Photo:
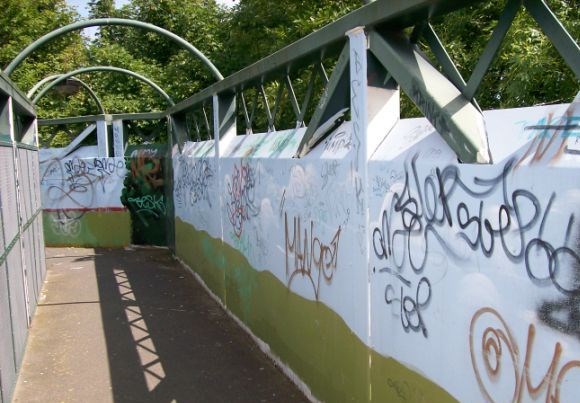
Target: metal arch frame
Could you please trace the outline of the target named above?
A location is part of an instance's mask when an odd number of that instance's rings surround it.
[[[69,32],[83,29],[88,27],[114,25],[140,28],[157,33],[170,39],[178,44],[190,53],[198,58],[207,66],[218,81],[224,78],[217,68],[205,55],[189,42],[177,35],[169,31],[155,25],[139,21],[119,18],[103,18],[76,22],[52,31],[33,42],[17,55],[4,70],[4,73],[9,76],[23,60],[38,48],[50,41]]]
[[[153,81],[142,75],[126,69],[112,66],[94,66],[77,69],[61,75],[56,79],[42,89],[31,102],[34,106],[38,101],[41,98],[52,88],[59,83],[73,76],[85,73],[97,71],[108,71],[122,73],[134,77],[147,84],[162,96],[170,106],[176,105],[168,94],[155,83]]]
[[[107,114],[102,103],[96,94],[89,85],[80,79],[73,76],[69,77],[69,78],[77,82],[84,88],[88,91],[90,96],[94,100],[98,107],[101,114]],[[41,80],[32,87],[27,94],[27,97],[30,98],[45,84],[50,81],[60,77],[62,74],[52,75],[48,76]]]

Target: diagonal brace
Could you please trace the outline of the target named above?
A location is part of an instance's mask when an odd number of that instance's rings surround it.
[[[480,111],[462,94],[458,88],[428,62],[408,40],[394,36],[384,37],[372,30],[369,34],[371,51],[395,79],[401,87],[438,131],[443,138],[454,151],[462,162],[473,163],[491,163],[491,158],[489,151],[483,117]]]
[[[298,148],[296,156],[300,158],[304,156],[320,141],[329,134],[329,130],[337,117],[350,107],[349,58],[350,60],[349,45],[347,41],[340,55],[330,78],[328,84],[324,90],[318,105],[309,123],[304,136]],[[332,124],[325,130],[320,130],[327,127],[327,123]]]

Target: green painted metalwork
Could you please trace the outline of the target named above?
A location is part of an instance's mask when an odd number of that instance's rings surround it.
[[[38,119],[38,126],[59,125],[63,125],[81,123],[94,122],[98,120],[105,120],[108,122],[115,120],[159,120],[164,119],[168,116],[163,112],[153,112],[149,113],[129,113],[117,114],[95,115],[80,116],[63,118],[45,119]]]
[[[435,2],[431,0],[377,0],[354,11],[331,24],[324,27],[228,77],[208,87],[189,98],[179,103],[175,107],[169,108],[168,113],[173,114],[185,110],[210,98],[214,94],[237,92],[244,88],[249,88],[275,79],[282,78],[294,71],[314,63],[319,63],[322,57],[340,54],[346,40],[344,33],[358,26],[363,26],[368,30],[374,27],[378,29],[385,27],[391,30],[397,30],[412,26],[420,22],[481,1],[482,0],[440,0]]]
[[[73,124],[94,122],[100,120],[105,120],[107,116],[103,115],[88,115],[86,116],[78,116],[62,118],[44,119],[38,119],[37,123],[39,126],[60,125],[66,125]]]
[[[16,85],[12,82],[8,76],[0,72],[0,93],[12,98],[13,100],[15,110],[20,113],[25,114],[31,117],[36,115],[34,107],[24,93],[21,92]]]
[[[117,72],[131,76],[140,80],[147,84],[162,96],[166,100],[168,104],[172,106],[175,104],[166,92],[162,90],[159,86],[149,79],[141,75],[130,70],[111,66],[92,66],[78,69],[68,73],[63,74],[41,90],[31,102],[35,104],[45,95],[47,91],[68,78],[77,75],[90,72],[101,71]]]
[[[101,114],[105,114],[106,112],[100,100],[96,94],[88,84],[81,80],[75,77],[69,77],[73,80],[78,83],[85,88],[91,97],[97,105]],[[62,76],[57,74],[58,75],[53,75],[46,77],[40,81],[31,88],[27,94],[27,97],[30,98],[38,91],[40,87],[48,82]]]
[[[478,61],[465,88],[461,90],[463,94],[470,102],[473,98],[482,81],[485,74],[498,53],[502,43],[521,5],[521,0],[509,0],[490,39]]]
[[[350,98],[349,93],[350,89],[349,82],[349,72],[348,68],[350,59],[348,42],[343,49],[320,102],[308,126],[305,134],[298,148],[297,157],[303,157],[321,140],[328,130],[320,131],[319,129],[323,123],[330,119],[342,110],[348,110],[350,103]],[[335,122],[330,122],[329,130],[333,126]]]
[[[524,5],[532,16],[544,31],[548,37],[577,77],[580,81],[580,48],[573,38],[569,34],[543,0],[524,0]]]
[[[9,65],[5,68],[4,73],[9,76],[23,60],[33,52],[40,47],[56,38],[72,31],[80,30],[88,27],[113,25],[134,27],[143,29],[157,33],[170,39],[178,44],[190,53],[201,60],[210,70],[217,80],[224,79],[219,71],[205,55],[194,46],[182,38],[171,32],[157,26],[139,21],[116,18],[103,18],[76,22],[53,31],[41,37],[27,47],[12,60]]]
[[[456,87],[461,89],[466,87],[467,84],[463,78],[447,52],[433,28],[431,24],[426,24],[422,32],[422,34],[438,61],[441,65],[445,73],[449,79]]]
[[[392,75],[401,87],[438,131],[457,155],[462,162],[473,163],[490,163],[491,159],[487,144],[487,138],[482,114],[455,86],[440,73],[418,52],[410,42],[391,36],[385,37],[376,32],[371,32],[369,36],[370,42],[370,50]]]
[[[257,88],[255,96],[263,95],[261,87],[274,82],[283,82],[288,89],[290,104],[297,119],[297,127],[304,125],[305,113],[312,94],[313,84],[319,73],[324,78],[324,70],[318,71],[322,58],[336,56],[344,46],[346,40],[344,34],[352,28],[363,26],[369,35],[380,39],[384,43],[375,44],[373,52],[381,54],[381,63],[387,68],[387,77],[394,77],[411,98],[415,100],[433,125],[441,132],[463,162],[490,162],[480,108],[474,96],[490,66],[496,58],[506,34],[523,3],[547,35],[576,75],[580,78],[580,49],[542,0],[508,0],[490,40],[466,83],[440,41],[429,21],[436,17],[483,1],[425,0],[378,0],[364,2],[368,4],[327,26],[222,80],[210,86],[168,110],[169,115],[190,111],[208,102],[214,95],[235,94],[240,97],[247,133],[252,133],[252,124],[255,118],[257,97],[253,101],[253,105],[248,105],[244,91],[250,88]],[[414,69],[419,62],[432,71],[436,71],[429,61],[415,52],[413,48],[420,36],[424,37],[446,76],[436,73],[436,81],[440,86],[438,92],[429,91],[424,78]],[[291,75],[308,66],[313,66],[311,79],[301,108],[292,86]],[[308,124],[307,138],[301,148],[300,156],[308,152],[307,142],[312,143],[315,133],[326,120],[320,116],[313,116]],[[393,33],[405,37],[404,28],[415,27],[406,46],[393,46],[391,38],[382,38],[380,34]],[[273,129],[278,106],[277,102],[272,109],[267,105],[264,109],[269,128]],[[334,97],[333,91],[343,87],[330,88],[328,84],[325,90],[327,99]],[[440,101],[451,94],[457,95],[449,105]]]

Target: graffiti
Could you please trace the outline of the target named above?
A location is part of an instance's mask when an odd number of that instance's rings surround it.
[[[537,378],[536,374],[541,374],[543,370],[535,368],[538,364],[532,361],[536,332],[535,325],[529,323],[525,351],[521,352],[506,322],[497,311],[492,308],[481,308],[474,315],[470,323],[469,343],[472,366],[481,392],[488,401],[506,401],[519,402],[527,399],[525,394],[533,400],[538,400],[541,396],[545,396],[545,401],[557,403],[566,399],[561,399],[561,387],[570,375],[571,370],[575,369],[576,375],[580,369],[580,361],[572,360],[560,363],[564,349],[560,342],[556,342],[551,360],[539,382],[535,386],[531,373]],[[523,362],[519,361],[523,355]]]
[[[131,175],[139,184],[142,187],[147,191],[162,188],[164,184],[164,179],[161,158],[158,151],[153,149],[141,149],[132,151],[130,162],[130,169]]]
[[[73,211],[57,210],[49,215],[51,221],[50,222],[52,231],[56,234],[70,237],[74,237],[78,236],[81,232],[82,226],[81,220],[80,220],[85,213],[85,211]]]
[[[127,172],[121,196],[121,203],[129,209],[131,217],[132,242],[136,244],[157,245],[166,245],[165,221],[166,213],[165,183],[163,161],[164,149],[138,149],[131,152],[131,157],[127,159]]]
[[[353,49],[352,61],[351,62],[354,67],[354,75],[356,78],[351,80],[351,109],[353,133],[352,140],[355,151],[355,166],[358,171],[359,165],[360,151],[362,144],[361,135],[362,128],[367,123],[363,121],[363,114],[366,114],[366,111],[361,111],[361,106],[358,100],[360,92],[364,91],[362,79],[367,72],[363,72],[363,65],[359,54],[357,50]]]
[[[119,171],[124,174],[124,164],[122,160],[108,158],[78,159],[80,158],[74,158],[64,162],[64,167],[66,174],[76,176],[87,174],[91,174],[100,177],[107,177],[115,174]]]
[[[235,235],[239,238],[242,234],[244,222],[248,221],[252,216],[256,216],[259,212],[259,207],[255,205],[255,188],[258,182],[256,169],[248,163],[241,162],[239,166],[235,164],[231,178],[226,178],[227,186],[227,192],[230,200],[226,203],[228,218],[234,230]]]
[[[364,190],[363,179],[355,166],[353,166],[351,170],[351,175],[352,179],[353,187],[355,191],[355,195],[357,208],[357,214],[363,214],[364,210]]]
[[[136,212],[139,213],[149,213],[157,218],[161,215],[164,215],[166,212],[165,200],[163,195],[146,195],[134,198],[130,197],[128,198],[128,202],[133,204],[137,207]]]
[[[417,81],[413,79],[410,95],[411,98],[424,115],[443,136],[449,136],[450,140],[455,141],[449,127],[448,118],[446,114],[441,112],[441,108],[429,98],[425,96],[421,88],[421,84]]]
[[[543,301],[538,310],[538,316],[547,325],[563,333],[574,335],[580,339],[580,296],[569,296],[559,300]]]
[[[290,175],[290,182],[289,186],[290,194],[292,198],[301,199],[305,198],[309,194],[312,187],[309,173],[300,165],[295,165],[291,168]]]
[[[423,402],[427,401],[425,396],[420,390],[416,388],[411,386],[409,382],[405,380],[403,381],[396,380],[388,376],[387,380],[387,384],[396,394],[399,399],[403,401],[416,402],[416,403]]]
[[[562,235],[562,244],[555,244],[545,239],[543,234],[556,194],[552,193],[544,205],[531,191],[523,189],[510,190],[507,178],[514,165],[514,160],[508,161],[499,175],[489,178],[474,177],[472,187],[462,179],[458,167],[451,165],[442,170],[438,168],[421,180],[416,167],[416,155],[409,166],[405,166],[403,189],[393,192],[389,205],[382,213],[381,224],[373,229],[372,241],[375,254],[379,260],[389,260],[400,269],[407,261],[415,273],[419,273],[424,269],[431,239],[437,241],[450,256],[462,259],[446,238],[440,231],[446,228],[455,230],[455,241],[459,241],[473,251],[481,251],[486,258],[494,255],[498,246],[513,263],[523,263],[527,274],[534,283],[541,285],[551,284],[562,293],[568,295],[580,295],[580,285],[564,284],[564,277],[561,273],[563,260],[580,263],[580,256],[566,245],[576,218],[570,214]],[[464,201],[452,202],[454,193],[460,190],[479,203],[476,211],[472,212]],[[502,194],[503,199],[497,208],[488,209],[485,200],[496,191]],[[533,262],[534,252],[540,252],[547,260],[543,267]],[[402,248],[398,249],[393,246],[398,237]],[[484,217],[484,211],[488,214],[495,214],[495,217]]]
[[[400,316],[401,324],[405,332],[413,331],[414,332],[421,332],[426,339],[428,336],[428,331],[425,325],[422,314],[422,310],[428,306],[431,298],[431,285],[429,279],[423,275],[419,281],[413,293],[411,281],[402,276],[400,273],[391,271],[389,268],[382,268],[380,272],[390,274],[401,282],[398,294],[395,288],[392,284],[388,284],[385,288],[384,298],[387,305],[398,303],[400,310]],[[407,290],[412,294],[409,297]]]
[[[111,192],[113,188],[119,185],[119,181],[126,173],[123,159],[109,158],[95,158],[81,159],[76,157],[69,160],[52,159],[41,164],[43,171],[41,179],[45,205],[61,205],[63,201],[70,202],[74,208],[90,208],[97,207],[98,192],[105,195]]]
[[[181,157],[180,171],[175,184],[175,192],[176,204],[180,206],[193,206],[200,202],[205,201],[210,209],[212,206],[210,189],[214,182],[214,173],[208,159],[204,158],[195,160],[192,164],[188,163],[186,159]]]
[[[339,165],[338,161],[335,161],[331,162],[325,162],[322,167],[321,177],[323,182],[321,188],[324,189],[328,183],[330,177],[335,177],[337,174],[337,169]]]
[[[563,228],[559,240],[545,238],[544,229],[550,221],[550,214],[557,195],[553,192],[543,202],[530,191],[521,188],[510,189],[508,177],[514,168],[515,159],[508,161],[499,174],[487,178],[475,177],[469,182],[462,179],[458,166],[450,165],[443,169],[437,168],[421,178],[416,166],[417,156],[409,164],[405,164],[404,179],[397,187],[392,187],[380,220],[372,232],[372,247],[381,267],[375,267],[375,271],[391,274],[400,283],[397,289],[408,290],[413,289],[414,298],[407,297],[401,291],[399,300],[394,299],[392,285],[387,285],[385,300],[401,302],[402,321],[413,317],[415,321],[409,321],[404,330],[421,330],[427,336],[421,314],[431,297],[431,286],[424,272],[433,242],[439,245],[448,257],[460,261],[468,259],[460,251],[464,250],[480,251],[486,259],[500,252],[513,263],[521,264],[530,280],[538,286],[551,286],[566,296],[580,296],[580,282],[574,281],[574,273],[579,271],[580,255],[568,245],[575,219],[572,213],[567,216],[567,224]],[[410,276],[403,276],[403,266],[409,266],[412,274],[420,278],[419,282],[422,286],[411,287]],[[476,210],[469,210],[467,198],[476,206]]]
[[[300,217],[293,217],[293,223],[292,232],[290,232],[287,213],[285,213],[285,245],[286,267],[286,276],[289,288],[292,288],[292,282],[299,276],[308,280],[313,288],[315,299],[318,300],[320,295],[320,289],[322,278],[327,284],[331,284],[334,274],[337,269],[339,245],[341,230],[340,225],[328,244],[323,243],[318,236],[315,236],[315,231],[314,222],[310,220],[310,231],[307,227],[302,231],[301,221]],[[294,258],[294,263],[292,266],[290,262],[292,255]],[[318,274],[313,273],[313,270],[317,270]]]
[[[404,180],[404,175],[401,171],[391,170],[385,174],[387,175],[381,176],[378,175],[373,178],[372,183],[372,191],[375,196],[382,196],[388,192],[391,186],[395,183]]]
[[[324,141],[324,150],[333,153],[337,153],[343,150],[348,151],[353,148],[353,144],[352,137],[350,133],[346,131],[339,131],[334,134]]]
[[[530,142],[529,146],[516,164],[516,168],[531,156],[529,163],[531,165],[544,161],[551,163],[556,162],[565,153],[569,138],[574,136],[579,137],[574,132],[580,128],[580,125],[574,124],[580,117],[570,116],[572,112],[570,109],[566,114],[567,115],[554,119],[552,112],[547,117],[542,119],[535,125],[524,127],[524,131],[532,131],[533,140]]]

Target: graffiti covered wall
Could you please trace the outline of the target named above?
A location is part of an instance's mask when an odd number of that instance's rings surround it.
[[[121,195],[121,202],[131,212],[132,243],[146,245],[157,245],[162,246],[166,245],[166,207],[165,184],[165,153],[167,149],[165,145],[146,145],[148,146],[130,147],[128,151],[129,156],[126,163],[127,174],[123,183],[123,189]]]
[[[95,146],[81,148],[62,159],[58,157],[60,149],[40,149],[40,179],[46,244],[50,246],[61,245],[90,246],[121,246],[130,244],[130,217],[120,200],[124,180],[126,173],[125,158],[93,157],[98,154]]]
[[[164,182],[165,145],[149,145],[138,147],[131,147],[127,152],[127,157],[94,157],[99,154],[96,146],[84,146],[62,158],[62,149],[40,149],[41,185],[45,228],[47,245],[100,246],[121,246],[132,244],[165,245],[166,219],[166,202]]]
[[[366,136],[378,138],[377,147],[365,155],[355,121],[345,122],[303,159],[292,158],[305,131],[301,130],[236,137],[218,159],[212,142],[187,143],[182,154],[174,148],[174,195],[176,210],[176,253],[198,273],[217,296],[305,382],[317,398],[326,401],[574,401],[580,380],[579,305],[580,285],[579,168],[577,104],[485,112],[484,113],[493,165],[462,164],[426,119],[401,120],[391,129],[370,129]]]

